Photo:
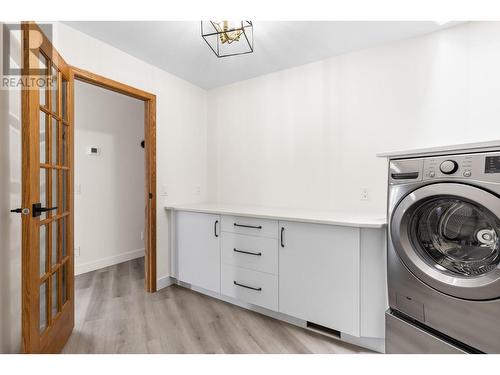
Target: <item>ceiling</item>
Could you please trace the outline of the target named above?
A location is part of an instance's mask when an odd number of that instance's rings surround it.
[[[455,25],[457,22],[440,23],[428,21],[254,21],[254,53],[245,55],[217,58],[202,38],[199,21],[77,21],[64,23],[140,59],[171,73],[205,89],[209,89],[273,72],[353,51],[424,34]]]

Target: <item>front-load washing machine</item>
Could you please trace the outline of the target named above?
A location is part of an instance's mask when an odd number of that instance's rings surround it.
[[[388,225],[388,287],[390,308],[386,314],[386,353],[500,353],[500,149],[486,152],[475,152],[397,159],[389,160]]]

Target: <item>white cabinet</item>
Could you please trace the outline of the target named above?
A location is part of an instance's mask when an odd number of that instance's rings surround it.
[[[360,228],[280,221],[280,231],[281,235],[279,257],[279,312],[296,317],[352,335],[359,336],[360,324]]]
[[[278,311],[278,276],[249,269],[223,264],[222,263],[221,276],[221,286],[222,294],[236,299],[272,310]]]
[[[178,273],[179,280],[205,289],[220,293],[220,265],[221,261],[220,250],[220,215],[188,212],[178,212],[176,216]]]
[[[246,235],[250,235],[262,237],[277,238],[278,236],[278,221],[260,218],[256,218],[233,216],[224,215],[222,218],[222,232],[237,233]]]
[[[220,214],[216,212],[194,212],[181,210],[175,212],[173,243],[177,245],[173,261],[174,273],[178,280],[232,299],[273,311],[272,316],[286,315],[339,331],[345,341],[361,344],[357,339],[376,339],[383,343],[384,331],[384,312],[387,307],[385,260],[385,228],[369,228],[282,220],[266,217]]]
[[[244,268],[277,275],[278,273],[278,240],[274,238],[270,238],[222,232],[222,253],[221,255],[223,263]]]

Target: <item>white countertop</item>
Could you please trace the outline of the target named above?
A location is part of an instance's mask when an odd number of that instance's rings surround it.
[[[269,219],[293,221],[323,224],[367,228],[381,228],[385,226],[387,221],[385,217],[381,217],[369,215],[355,215],[347,213],[332,212],[332,211],[288,209],[250,206],[225,205],[209,203],[201,203],[197,204],[166,206],[165,209],[170,210],[195,212],[252,217],[257,217]]]
[[[500,151],[500,140],[495,140],[493,141],[481,142],[435,147],[418,149],[408,150],[394,151],[382,153],[378,153],[376,157],[386,157],[391,159],[405,157],[413,157],[448,154],[451,152],[457,152],[462,153],[472,151]]]

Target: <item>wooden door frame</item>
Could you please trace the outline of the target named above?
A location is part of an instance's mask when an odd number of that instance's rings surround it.
[[[156,164],[156,95],[147,92],[107,78],[73,66],[69,66],[71,80],[74,81],[74,79],[144,101],[145,164],[145,196],[146,208],[145,264],[145,290],[151,293],[156,292],[156,266],[157,262],[156,251]]]

